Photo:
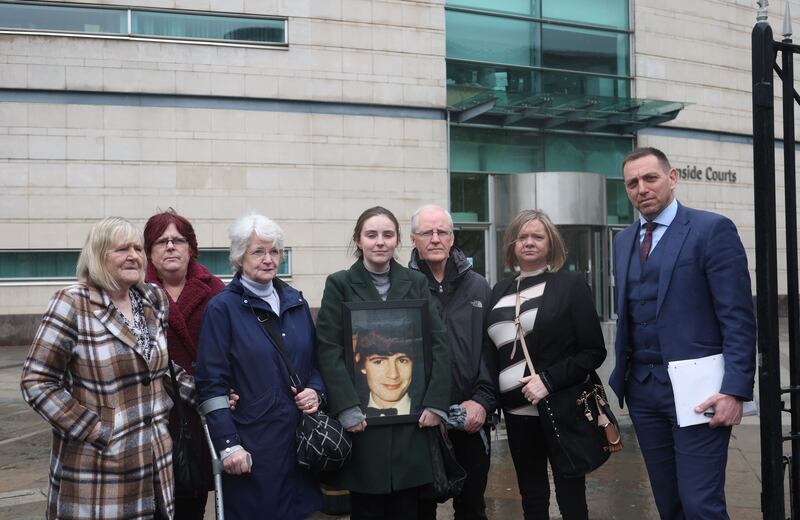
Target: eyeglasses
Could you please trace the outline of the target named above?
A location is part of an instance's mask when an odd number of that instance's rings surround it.
[[[167,237],[156,240],[153,245],[160,248],[166,248],[171,241],[174,247],[186,246],[188,244],[188,240],[182,237]]]
[[[247,255],[256,260],[260,260],[264,258],[268,254],[272,259],[276,259],[280,257],[281,253],[278,249],[273,248],[269,250],[263,248],[259,248],[254,250],[247,252]]]
[[[414,235],[425,239],[431,239],[435,233],[439,238],[446,238],[450,237],[454,232],[450,230],[444,230],[434,229],[430,230],[421,232],[415,232]]]

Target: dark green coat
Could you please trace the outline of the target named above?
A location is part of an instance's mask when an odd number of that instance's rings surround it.
[[[364,432],[352,434],[353,444],[353,457],[339,473],[339,483],[345,488],[361,493],[384,494],[425,484],[432,481],[429,449],[425,432],[416,424],[400,424],[396,425],[368,426]],[[380,297],[360,259],[347,270],[337,272],[327,278],[317,322],[317,352],[318,368],[324,379],[328,394],[328,407],[333,417],[349,408],[360,405],[360,400],[344,362],[342,302],[379,301]],[[422,406],[446,411],[449,405],[450,387],[450,356],[445,327],[439,316],[438,304],[431,299],[425,276],[407,269],[392,260],[390,270],[391,287],[386,300],[429,299],[432,355],[431,379],[422,401]]]

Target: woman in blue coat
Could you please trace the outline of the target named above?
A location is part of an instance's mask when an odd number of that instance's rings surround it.
[[[308,305],[301,293],[275,277],[283,252],[283,234],[279,226],[266,217],[254,214],[238,219],[230,228],[230,259],[236,275],[226,289],[209,302],[201,327],[196,375],[200,402],[219,396],[227,396],[229,389],[235,389],[240,397],[235,411],[224,409],[211,412],[207,417],[212,440],[224,464],[223,492],[226,517],[230,519],[272,518],[285,520],[304,519],[322,506],[317,476],[301,469],[296,462],[295,430],[303,413],[314,413],[323,397],[323,383],[314,365],[315,331]],[[256,318],[267,315],[280,331],[294,367],[306,388],[299,394],[291,387],[287,369],[277,347]]]

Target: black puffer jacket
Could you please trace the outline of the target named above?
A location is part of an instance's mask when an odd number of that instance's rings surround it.
[[[488,304],[491,294],[490,286],[484,278],[473,271],[463,252],[454,246],[446,265],[445,277],[441,284],[434,278],[426,263],[420,259],[416,248],[412,251],[409,267],[426,275],[431,294],[441,301],[442,318],[447,327],[449,344],[451,349],[452,367],[451,404],[457,404],[470,399],[482,405],[489,414],[494,411],[497,403],[495,385],[484,350],[484,316],[488,309]]]

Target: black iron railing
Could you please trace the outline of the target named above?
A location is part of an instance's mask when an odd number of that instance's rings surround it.
[[[785,472],[788,466],[791,519],[800,519],[800,411],[800,353],[796,352],[800,321],[798,317],[798,273],[795,156],[794,103],[800,104],[800,97],[794,88],[793,61],[795,54],[800,53],[800,46],[792,44],[790,14],[787,6],[783,41],[775,41],[766,16],[767,0],[760,0],[758,20],[752,32],[754,189],[756,249],[756,267],[759,373],[761,416],[762,492],[761,501],[763,517],[769,520],[785,520]],[[783,147],[786,244],[786,267],[790,378],[789,387],[780,387],[777,222],[774,121],[774,98],[773,83],[776,75],[782,83]],[[792,420],[789,434],[783,433],[781,412],[788,412]],[[787,393],[789,397],[788,408],[781,398]],[[784,442],[791,444],[787,455],[784,451]]]

